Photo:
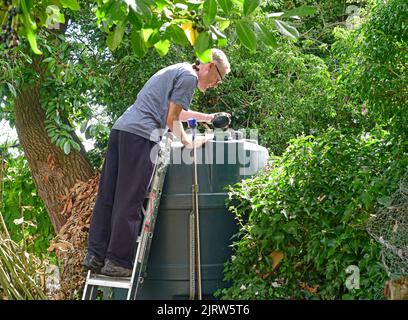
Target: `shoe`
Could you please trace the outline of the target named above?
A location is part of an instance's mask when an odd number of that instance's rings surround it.
[[[95,273],[100,273],[101,270],[104,265],[104,261],[89,253],[87,253],[85,257],[83,262],[83,266],[87,269],[90,270]]]
[[[108,259],[105,259],[105,264],[101,270],[101,274],[113,277],[131,277],[132,273],[132,269],[130,269],[119,266]]]

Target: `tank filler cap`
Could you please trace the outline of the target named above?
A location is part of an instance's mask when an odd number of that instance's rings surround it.
[[[231,118],[229,114],[227,113],[222,112],[215,114],[215,115],[212,121],[212,123],[213,127],[217,129],[224,129],[228,128],[231,123]]]

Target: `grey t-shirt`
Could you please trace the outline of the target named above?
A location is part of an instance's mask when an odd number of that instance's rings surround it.
[[[171,101],[183,107],[183,109],[188,110],[191,103],[194,92],[198,82],[198,77],[191,64],[185,63],[178,63],[160,70],[149,79],[137,96],[137,98],[133,105],[129,107],[115,123],[113,129],[126,131],[135,134],[152,141],[158,142],[164,131],[159,129],[167,129],[166,122],[170,100]]]

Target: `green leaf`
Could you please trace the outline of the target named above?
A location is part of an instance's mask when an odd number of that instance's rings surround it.
[[[24,24],[27,30],[32,30],[32,31],[36,30],[37,27],[35,23],[31,19],[30,13],[27,2],[29,0],[21,0],[21,7],[23,14],[24,20]]]
[[[392,203],[392,198],[388,196],[384,196],[379,198],[378,197],[377,202],[380,204],[384,206],[388,206],[387,207],[391,205]]]
[[[221,48],[222,47],[223,47],[227,46],[228,42],[228,40],[226,39],[218,39],[217,44],[217,46]]]
[[[205,50],[209,49],[210,45],[210,37],[208,33],[209,32],[203,32],[201,33],[200,33],[196,40],[194,44],[195,50],[197,54],[202,54]]]
[[[80,9],[79,3],[75,0],[59,0],[61,4],[64,8],[68,8],[73,10],[75,11]]]
[[[178,44],[182,46],[188,46],[189,44],[189,42],[184,31],[178,26],[176,25],[171,25],[167,30],[169,33],[174,43]]]
[[[124,33],[125,29],[125,25],[123,24],[119,24],[115,27],[114,31],[109,34],[107,38],[107,44],[110,50],[113,51],[118,47],[122,40]]]
[[[69,141],[66,141],[63,147],[64,153],[68,155],[70,152],[70,145]]]
[[[80,132],[83,133],[86,131],[87,126],[88,122],[86,121],[85,121],[81,123],[80,128]]]
[[[207,0],[204,2],[203,9],[204,15],[203,20],[204,24],[208,27],[211,25],[215,18],[217,13],[217,4],[216,0]]]
[[[7,83],[8,87],[10,91],[16,99],[17,95],[15,88],[11,83]]]
[[[26,29],[26,35],[29,43],[32,50],[35,54],[41,55],[42,53],[38,48],[35,34],[34,33],[31,29]]]
[[[155,0],[156,7],[159,12],[161,12],[164,8],[165,7],[169,5],[171,6],[173,4],[169,1],[165,0]]]
[[[136,4],[135,0],[125,0],[126,3],[129,7],[130,8],[135,11],[136,9]]]
[[[238,35],[238,37],[242,44],[251,51],[255,51],[257,46],[256,41],[256,36],[254,32],[250,27],[248,23],[244,22],[237,22],[236,26],[236,30]]]
[[[246,16],[250,14],[259,6],[260,2],[260,0],[244,0],[243,11],[244,15],[246,15]]]
[[[154,46],[156,50],[159,54],[160,56],[164,56],[168,53],[170,46],[170,41],[166,39],[167,40],[161,40],[155,43]]]
[[[227,14],[229,14],[232,8],[233,4],[231,0],[217,0],[219,4],[223,11]]]
[[[127,15],[127,11],[128,9],[126,5],[121,1],[113,1],[111,6],[110,4],[106,10],[106,16],[110,18],[109,20],[113,21],[117,21],[119,22],[125,20]]]
[[[196,52],[197,57],[201,62],[202,63],[208,63],[212,61],[212,51],[211,49],[207,49],[200,53]]]
[[[211,26],[210,29],[217,37],[219,40],[219,38],[226,39],[226,36],[214,26]]]
[[[41,61],[41,63],[47,63],[55,60],[54,59],[53,57],[49,57]]]
[[[142,16],[145,20],[150,21],[152,17],[152,14],[150,8],[141,0],[136,0],[136,12]]]
[[[261,25],[255,22],[254,24],[254,28],[255,30],[258,34],[260,39],[267,45],[273,48],[275,48],[278,46],[276,38],[274,33],[268,30],[268,28],[261,24]]]
[[[224,21],[219,21],[218,24],[218,29],[221,31],[223,31],[229,27],[231,22],[229,21],[231,20],[222,20]]]
[[[150,36],[153,34],[154,30],[150,28],[146,29],[141,29],[141,35],[143,36],[143,40],[146,42],[148,41]]]
[[[139,30],[143,27],[143,24],[139,17],[137,16],[133,10],[130,10],[129,15],[128,13],[128,18],[131,23],[133,26],[135,28]]]
[[[315,7],[307,6],[302,6],[298,8],[295,8],[286,12],[282,15],[282,17],[301,16],[306,16],[314,14],[317,10]]]
[[[147,48],[141,31],[134,28],[132,29],[131,38],[131,42],[133,51],[138,58],[143,58],[145,55],[147,51]]]
[[[296,28],[285,22],[280,20],[274,20],[275,25],[278,31],[285,36],[287,36],[296,39],[298,36],[299,38],[299,33]]]
[[[72,144],[73,148],[78,151],[80,151],[80,149],[81,149],[79,144],[77,142],[73,141]]]
[[[161,36],[159,30],[160,29],[154,29],[152,33],[149,37],[147,43],[147,45],[148,47],[153,46],[153,45],[161,40]]]

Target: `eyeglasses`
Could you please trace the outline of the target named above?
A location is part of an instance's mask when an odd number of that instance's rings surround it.
[[[216,82],[218,83],[217,84],[223,83],[221,82],[224,80],[216,64],[214,64],[219,75],[220,76],[220,80]]]

